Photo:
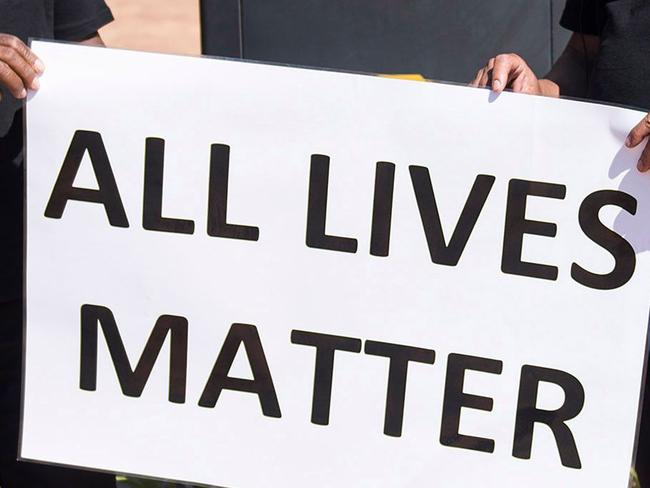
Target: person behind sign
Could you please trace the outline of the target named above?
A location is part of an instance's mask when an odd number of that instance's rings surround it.
[[[106,488],[116,486],[114,476],[16,461],[18,440],[21,384],[22,318],[22,153],[23,141],[21,108],[29,90],[37,90],[40,84],[39,77],[46,67],[25,44],[29,37],[73,41],[91,45],[103,45],[97,30],[114,19],[104,0],[0,0],[0,318],[0,487],[5,488],[64,488],[81,487]]]
[[[599,101],[650,109],[650,66],[646,58],[650,48],[650,0],[567,0],[560,24],[574,33],[563,53],[546,76],[540,79],[520,56],[513,54],[501,54],[489,60],[485,66],[478,71],[471,85],[477,87],[489,87],[498,93],[508,88],[516,92],[554,97],[564,96],[587,98]],[[646,375],[646,390],[636,462],[636,466],[642,486],[650,486],[650,375]],[[630,132],[625,142],[626,147],[632,148],[646,142],[650,134],[650,112]],[[637,164],[638,171],[647,172],[650,168],[650,143],[646,145]]]

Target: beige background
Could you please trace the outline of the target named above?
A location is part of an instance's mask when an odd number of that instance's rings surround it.
[[[114,22],[101,30],[101,34],[107,46],[161,52],[188,54],[200,54],[200,33],[199,0],[107,0],[115,18]]]

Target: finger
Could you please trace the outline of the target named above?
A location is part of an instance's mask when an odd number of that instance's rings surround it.
[[[489,83],[490,79],[490,72],[485,68],[484,67],[480,82],[479,83],[479,87],[487,87]]]
[[[34,90],[37,90],[40,86],[38,78],[39,74],[32,65],[27,62],[24,58],[13,49],[5,46],[0,46],[0,61],[2,61],[6,64],[13,70],[15,74],[19,76],[23,82],[24,86]]]
[[[480,69],[476,74],[474,78],[469,85],[471,87],[478,87],[478,85],[482,75],[483,69]]]
[[[640,172],[647,172],[650,168],[650,145],[646,144],[646,146],[643,151],[641,156],[637,164],[637,167]]]
[[[477,87],[484,87],[485,85],[482,81],[484,78],[485,68],[482,68],[477,74],[475,79],[474,82],[474,86]]]
[[[493,75],[493,70],[495,62],[495,58],[490,58],[486,66],[483,71],[484,71],[481,85],[480,86],[486,87],[491,84],[491,82]]]
[[[44,71],[44,64],[19,38],[6,34],[0,34],[0,45],[12,49],[28,63],[41,75]]]
[[[14,97],[21,99],[26,97],[27,92],[22,80],[13,70],[9,65],[4,62],[0,61],[0,84],[1,84],[7,87]]]
[[[638,146],[650,133],[650,112],[647,116],[635,126],[629,134],[626,140],[625,145],[630,148]]]
[[[492,89],[498,93],[502,92],[512,80],[510,79],[515,67],[515,60],[513,56],[509,55],[500,55],[495,58],[494,65],[492,72]]]

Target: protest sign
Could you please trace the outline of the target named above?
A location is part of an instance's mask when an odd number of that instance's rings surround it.
[[[360,486],[529,487],[568,486],[625,487],[633,454],[648,322],[650,178],[633,170],[640,151],[622,148],[626,133],[641,118],[640,112],[586,103],[507,94],[496,97],[484,90],[296,68],[35,42],[33,48],[47,66],[41,89],[27,104],[26,223],[26,358],[21,455],[24,459],[235,488]]]

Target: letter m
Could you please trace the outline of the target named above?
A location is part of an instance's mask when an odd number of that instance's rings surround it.
[[[135,369],[132,368],[114,317],[110,309],[101,306],[85,304],[81,308],[81,344],[80,389],[95,392],[97,380],[97,356],[98,330],[101,326],[118,378],[123,394],[127,396],[137,397],[141,395],[168,334],[171,334],[169,385],[169,402],[184,403],[186,391],[187,345],[188,323],[184,317],[168,315],[163,315],[158,318],[150,335]]]

